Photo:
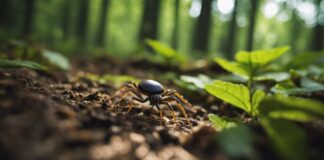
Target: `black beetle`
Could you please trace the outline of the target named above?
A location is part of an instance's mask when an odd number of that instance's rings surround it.
[[[162,122],[163,113],[160,107],[161,103],[165,105],[172,111],[172,115],[175,122],[176,123],[174,111],[172,105],[169,104],[169,102],[176,102],[176,106],[180,109],[185,116],[190,126],[191,126],[191,124],[186,113],[184,107],[181,105],[184,104],[189,107],[193,106],[185,99],[175,90],[167,89],[166,91],[164,88],[160,83],[154,80],[143,80],[137,85],[133,82],[128,82],[122,85],[120,89],[118,91],[116,95],[118,95],[123,98],[126,94],[131,93],[133,93],[132,101],[129,105],[128,113],[132,108],[132,105],[134,100],[142,103],[149,101],[152,106],[152,108],[155,107],[160,111],[160,120],[162,125],[163,120]],[[145,98],[143,98],[143,94],[144,95],[148,96]]]

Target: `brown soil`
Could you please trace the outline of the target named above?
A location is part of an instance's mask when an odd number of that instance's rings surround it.
[[[239,116],[242,112],[231,108],[229,114],[224,108],[224,103],[218,107],[211,104],[216,104],[215,100],[210,101],[210,97],[185,94],[186,99],[193,104],[193,108],[186,108],[192,128],[187,122],[185,117],[177,110],[177,122],[176,125],[167,109],[161,126],[158,111],[150,108],[147,104],[136,103],[131,111],[127,113],[130,98],[120,99],[113,96],[117,90],[111,83],[103,84],[76,76],[88,73],[102,75],[106,73],[113,74],[127,74],[143,79],[157,79],[168,88],[176,88],[172,83],[162,78],[157,78],[170,69],[166,66],[158,66],[140,61],[121,62],[104,57],[95,60],[81,59],[73,60],[71,68],[68,72],[59,71],[43,72],[26,69],[0,69],[0,159],[25,159],[29,160],[44,159],[153,159],[182,159],[186,160],[197,159],[230,159],[219,148],[215,139],[216,133],[207,118],[208,113],[212,112],[221,115]],[[251,129],[256,133],[257,139],[255,146],[260,159],[273,159],[277,158],[270,148],[269,141],[261,127],[251,125]],[[319,132],[318,126],[304,125],[307,130],[312,147],[312,157],[324,157],[321,151],[323,148],[323,127]]]
[[[196,105],[187,111],[192,127],[189,126],[184,116],[177,110],[177,123],[175,123],[166,110],[163,120],[165,124],[161,125],[158,111],[150,109],[144,104],[135,104],[131,112],[127,113],[129,99],[120,100],[112,97],[117,90],[112,84],[102,84],[83,78],[75,77],[81,72],[87,72],[99,74],[109,73],[114,74],[130,74],[142,78],[147,78],[146,73],[140,72],[141,68],[135,69],[131,66],[123,66],[118,62],[104,62],[108,59],[99,59],[94,62],[90,62],[86,60],[78,60],[74,62],[72,68],[68,73],[57,71],[47,73],[26,69],[18,69],[0,70],[0,155],[1,159],[130,159],[205,159],[213,159],[217,155],[217,147],[214,141],[212,140],[215,132],[207,120],[207,114],[206,110]],[[131,68],[125,72],[125,67]]]

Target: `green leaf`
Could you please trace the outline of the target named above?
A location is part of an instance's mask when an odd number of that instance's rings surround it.
[[[225,129],[218,134],[217,136],[217,140],[219,144],[222,149],[226,154],[236,158],[247,157],[251,157],[246,159],[254,159],[252,158],[254,150],[253,149],[253,145],[252,145],[255,140],[253,132],[246,126],[241,124],[239,125]]]
[[[18,60],[14,60],[0,59],[0,68],[24,68],[22,67],[38,70],[47,70],[47,67],[35,62],[31,61]]]
[[[290,81],[285,82],[277,84],[273,87],[271,89],[272,92],[287,95],[301,95],[310,93],[315,92],[324,91],[324,85],[315,81],[311,80],[307,78],[302,78],[300,83],[301,87],[297,87]]]
[[[310,99],[299,98],[295,97],[288,97],[281,95],[277,95],[273,96],[265,97],[261,103],[260,102],[259,110],[260,114],[274,118],[283,118],[291,120],[302,121],[308,121],[317,118],[324,117],[324,104],[321,103]]]
[[[270,73],[266,73],[260,74],[256,77],[254,77],[254,80],[262,81],[267,80],[273,80],[277,82],[279,82],[287,80],[290,78],[290,74],[286,72],[272,72]]]
[[[282,118],[287,119],[298,121],[305,122],[310,121],[314,119],[313,115],[303,111],[297,110],[276,110],[269,112],[269,115],[267,116],[278,119]]]
[[[171,58],[175,57],[177,53],[176,52],[175,50],[164,44],[158,41],[152,40],[153,39],[148,39],[144,42],[151,47],[157,52],[166,57]]]
[[[236,61],[241,62],[239,63],[244,63],[248,64],[252,63],[252,65],[262,66],[267,64],[283,55],[285,52],[289,50],[289,47],[287,46],[283,46],[285,47],[274,48],[276,49],[263,50],[251,51],[253,52],[242,51],[238,52],[235,57]]]
[[[52,64],[63,70],[68,70],[69,68],[69,60],[61,54],[59,53],[47,50],[42,51],[42,56],[46,59]]]
[[[301,81],[301,87],[306,89],[310,91],[324,91],[324,85],[322,84],[307,78],[302,78]]]
[[[252,98],[252,112],[251,110],[252,115],[257,115],[258,113],[258,107],[260,103],[263,99],[265,97],[265,93],[264,92],[260,90],[256,90],[253,95]]]
[[[168,59],[176,60],[177,62],[184,63],[186,61],[187,57],[184,55],[179,53],[175,50],[168,46],[167,45],[155,40],[149,39],[145,40],[145,42],[148,46],[152,47],[155,52],[159,54]]]
[[[208,117],[209,119],[212,123],[216,129],[221,130],[228,128],[230,128],[236,126],[240,122],[233,120],[235,119],[223,118],[222,118],[218,116],[213,114],[209,114]]]
[[[246,67],[238,63],[234,62],[230,62],[222,58],[215,58],[215,61],[223,68],[229,72],[236,74],[245,78],[248,77],[248,76],[250,72]]]
[[[182,75],[180,76],[180,80],[184,82],[194,84],[194,86],[200,89],[204,89],[205,84],[209,83],[210,81],[211,83],[211,79],[207,76],[203,74],[199,74],[198,76],[194,77],[195,76]]]
[[[293,123],[286,120],[278,119],[262,118],[261,121],[261,125],[264,127],[267,134],[270,138],[273,146],[276,152],[284,159],[304,160],[308,159],[307,152],[307,147],[306,136],[303,130],[297,126]]]
[[[206,84],[205,88],[209,93],[235,106],[244,110],[249,113],[251,113],[250,95],[249,92],[248,88],[243,85],[239,84],[234,84],[232,83],[217,80],[210,84]]]

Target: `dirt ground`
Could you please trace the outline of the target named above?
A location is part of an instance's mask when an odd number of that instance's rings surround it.
[[[27,69],[5,69],[0,70],[0,154],[1,159],[151,159],[196,159],[200,158],[213,159],[217,154],[216,144],[212,141],[215,131],[207,120],[207,114],[206,110],[196,105],[187,111],[192,127],[187,122],[184,116],[177,110],[177,126],[173,121],[172,117],[166,113],[163,119],[164,124],[160,125],[159,111],[148,108],[146,104],[135,104],[133,109],[127,114],[129,100],[127,98],[122,100],[112,97],[117,89],[110,84],[102,84],[83,78],[75,78],[81,72],[87,72],[99,74],[109,73],[114,74],[126,74],[125,68],[113,63],[89,62],[85,60],[79,60],[73,63],[72,69],[68,72],[55,71],[51,74]],[[146,74],[136,70],[129,69],[128,72],[144,79]]]
[[[91,61],[84,59],[73,60],[71,69],[67,72],[55,71],[48,73],[26,69],[0,69],[0,157],[7,160],[14,159],[25,159],[29,160],[44,159],[64,160],[69,159],[146,159],[150,160],[159,159],[181,159],[185,160],[202,159],[230,159],[221,152],[215,140],[216,132],[206,117],[211,110],[206,111],[208,107],[197,104],[197,97],[192,96],[186,97],[194,106],[187,111],[192,128],[187,122],[185,117],[177,110],[177,121],[176,125],[167,110],[163,119],[164,125],[160,124],[159,112],[150,108],[147,104],[135,104],[133,109],[127,114],[129,99],[119,99],[113,96],[117,89],[111,84],[103,84],[83,78],[76,78],[81,73],[92,73],[101,75],[106,73],[113,74],[130,74],[142,79],[155,77],[151,73],[157,75],[166,68],[155,66],[146,66],[139,62],[127,63],[117,62],[104,58]],[[257,145],[262,159],[271,159],[275,158],[268,146],[268,140],[260,137]],[[264,136],[264,131],[257,126],[252,129]],[[173,84],[165,82],[167,88]],[[322,135],[313,137],[317,138]]]

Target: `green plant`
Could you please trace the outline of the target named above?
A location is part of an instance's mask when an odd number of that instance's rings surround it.
[[[40,67],[34,67],[32,68],[30,62],[38,63],[42,65],[47,67],[49,69],[55,69],[68,70],[70,64],[68,59],[60,53],[45,49],[41,49],[28,44],[26,42],[17,40],[12,40],[6,43],[9,43],[7,44],[9,49],[0,58],[7,59],[15,59],[14,63],[10,62],[10,65],[18,67],[17,65],[23,65],[30,68],[35,69]]]
[[[266,66],[276,59],[283,55],[285,52],[289,50],[289,46],[286,46],[277,48],[273,49],[265,50],[251,51],[253,52],[242,51],[238,52],[235,56],[235,61],[231,62],[221,58],[216,58],[215,61],[222,67],[226,70],[230,72],[238,75],[242,77],[247,79],[247,86],[251,91],[251,86],[253,81],[256,76],[264,72]]]
[[[69,60],[61,54],[60,53],[48,50],[44,50],[41,52],[41,56],[47,61],[51,64],[59,68],[60,69],[64,70],[68,70],[69,68]]]
[[[186,63],[188,61],[188,57],[185,55],[178,52],[172,48],[168,46],[167,45],[155,40],[150,39],[146,39],[148,40],[145,40],[145,44],[152,48],[155,52],[156,53],[163,57],[166,63],[174,63],[182,65]]]
[[[206,85],[205,88],[209,93],[247,112],[254,117],[257,114],[258,110],[257,108],[259,103],[265,95],[264,91],[258,90],[253,93],[252,88],[253,80],[268,64],[276,59],[285,53],[289,48],[288,46],[278,48],[269,50],[262,50],[249,52],[243,51],[238,52],[235,57],[236,61],[234,62],[230,62],[224,59],[220,58],[216,58],[215,61],[221,66],[228,71],[248,79],[247,82],[247,86],[240,84],[236,84],[228,82],[218,80]]]
[[[257,107],[260,102],[265,95],[264,91],[259,90],[255,91],[253,95],[251,96],[250,92],[251,92],[247,87],[241,84],[236,84],[228,82],[216,80],[212,83],[205,86],[205,88],[208,92],[217,97],[241,109],[249,113],[250,115],[255,116],[257,113]]]
[[[265,71],[267,65],[287,51],[289,47],[281,47],[276,49],[247,52],[241,52],[237,53],[235,62],[230,62],[220,58],[216,58],[216,62],[226,70],[247,79],[247,85],[233,83],[224,81],[216,80],[213,82],[205,85],[205,90],[216,97],[236,107],[241,109],[250,114],[253,118],[255,123],[259,123],[265,130],[278,154],[285,159],[307,159],[306,140],[304,131],[295,124],[289,121],[307,122],[324,117],[324,106],[322,103],[308,99],[293,97],[289,97],[282,95],[266,95],[266,93],[261,90],[254,90],[252,87],[255,81],[259,75],[263,74],[262,71]],[[243,123],[234,118],[220,117],[210,113],[209,119],[218,130],[224,130]],[[308,89],[306,90],[321,90],[323,85],[307,79],[302,79],[303,87]],[[277,92],[279,87],[284,88],[281,86],[276,85]],[[289,91],[293,93],[297,91]],[[295,152],[295,147],[298,152]]]
[[[14,60],[0,59],[0,68],[7,68],[5,69],[14,68],[28,68],[37,70],[41,70],[46,71],[48,68],[47,67],[36,62],[23,60]]]

